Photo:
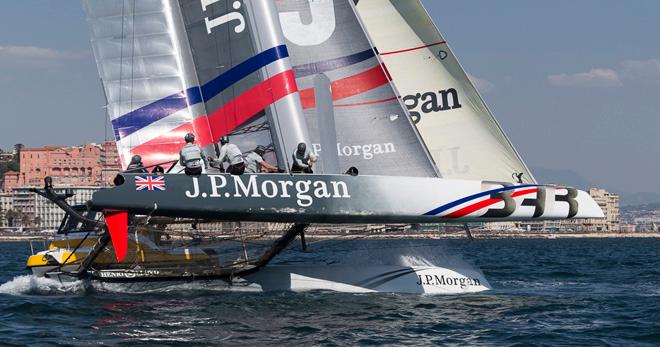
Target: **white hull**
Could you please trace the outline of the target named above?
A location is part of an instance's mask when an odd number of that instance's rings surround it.
[[[288,290],[298,292],[314,290],[324,290],[351,293],[370,293],[379,292],[433,294],[458,294],[484,291],[492,289],[482,273],[469,269],[452,269],[429,266],[398,266],[376,265],[357,266],[343,265],[322,265],[278,265],[268,266],[256,273],[246,277],[247,281],[259,285],[263,291],[282,290]]]
[[[144,278],[134,278],[135,282],[130,281],[121,283],[93,281],[93,287],[102,290],[125,292],[139,292],[181,290],[210,290],[248,292],[261,292],[284,291],[303,292],[320,290],[347,293],[400,293],[423,294],[457,294],[472,293],[490,290],[491,286],[481,273],[470,269],[452,269],[429,266],[396,266],[374,265],[359,266],[343,265],[277,265],[267,266],[255,273],[241,278],[234,278],[232,282],[218,279],[208,280],[150,281],[144,282]]]

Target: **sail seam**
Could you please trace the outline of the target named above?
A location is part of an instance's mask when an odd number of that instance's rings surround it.
[[[420,49],[432,47],[438,45],[445,44],[448,42],[444,41],[439,41],[441,42],[438,42],[426,45],[405,49],[395,51],[385,52],[381,53],[381,55],[389,55],[403,53]]]

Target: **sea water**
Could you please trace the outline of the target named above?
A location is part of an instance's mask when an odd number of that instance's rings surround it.
[[[469,267],[482,270],[494,290],[473,294],[438,296],[403,294],[352,294],[325,292],[229,292],[219,283],[185,283],[139,292],[124,290],[119,286],[109,290],[82,281],[67,283],[29,276],[25,270],[25,260],[31,249],[27,243],[3,243],[0,248],[0,345],[47,344],[86,345],[92,343],[166,345],[210,344],[247,345],[263,344],[276,345],[324,344],[331,345],[380,344],[431,345],[435,344],[486,345],[538,344],[543,345],[660,345],[660,239],[502,239],[471,242],[460,240],[362,240],[313,243],[309,254],[292,249],[277,258],[278,262],[321,261],[331,263],[426,265]]]

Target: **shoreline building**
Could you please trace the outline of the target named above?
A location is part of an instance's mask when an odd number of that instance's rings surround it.
[[[601,208],[606,218],[579,219],[535,222],[536,221],[522,222],[517,222],[517,229],[527,232],[610,232],[621,232],[620,212],[619,203],[619,195],[600,188],[589,188],[589,194]],[[486,223],[485,229],[494,230],[502,229],[497,225],[498,221],[493,223]],[[631,228],[626,228],[627,232]]]
[[[583,231],[610,232],[621,232],[620,217],[619,196],[618,194],[609,192],[604,189],[596,188],[589,189],[589,193],[603,211],[605,218],[597,219],[587,219],[583,221],[572,221],[568,224],[582,224]]]
[[[71,204],[82,204],[91,199],[93,193],[103,187],[110,186],[117,172],[121,171],[119,158],[114,141],[107,141],[101,144],[94,143],[71,147],[59,146],[49,146],[37,148],[21,148],[19,153],[20,167],[19,172],[11,171],[5,173],[0,196],[0,206],[3,212],[0,227],[12,227],[24,229],[39,230],[57,229],[64,214],[58,207],[40,196],[29,191],[32,187],[43,188],[45,177],[50,176],[58,193],[64,193],[67,188],[76,194],[67,201]],[[8,220],[5,215],[8,210],[13,211],[13,225],[9,225]]]
[[[9,224],[8,215],[9,211],[13,211],[13,194],[7,193],[0,193],[0,228],[5,228],[10,226]]]
[[[17,188],[12,192],[13,198],[13,206],[15,211],[20,211],[20,216],[14,223],[13,227],[22,227],[23,229],[42,230],[53,230],[58,228],[65,214],[65,212],[45,198],[29,191],[30,187]],[[100,187],[69,187],[65,188],[58,188],[54,191],[59,194],[64,194],[66,190],[70,190],[74,195],[66,201],[71,205],[78,205],[83,204],[92,198],[92,194],[100,189]]]
[[[53,178],[53,185],[61,187],[90,186],[108,186],[117,172],[121,170],[115,144],[113,141],[107,141],[102,144],[88,144],[73,147],[55,146],[49,146],[37,148],[23,148],[20,152],[20,172],[6,172],[4,183],[2,188],[3,192],[9,192],[20,187],[41,187],[45,177],[49,176]]]

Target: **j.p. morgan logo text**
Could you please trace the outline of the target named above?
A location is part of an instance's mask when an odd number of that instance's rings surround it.
[[[417,275],[417,285],[442,286],[457,286],[462,289],[473,286],[481,286],[480,280],[476,278],[462,277],[446,277],[443,275],[440,276],[436,275]]]
[[[458,91],[452,87],[448,89],[435,92],[418,93],[414,95],[408,95],[403,98],[405,104],[409,111],[411,118],[415,124],[421,120],[422,116],[420,112],[426,114],[444,111],[461,108]]]
[[[210,182],[208,187],[201,187],[197,177],[193,177],[193,189],[185,192],[186,197],[191,199],[200,198],[261,198],[276,199],[295,198],[297,204],[301,207],[310,207],[316,199],[344,199],[351,198],[347,184],[342,181],[300,180],[295,181],[286,179],[278,180],[265,179],[259,181],[256,175],[233,176],[213,175],[208,175]]]

